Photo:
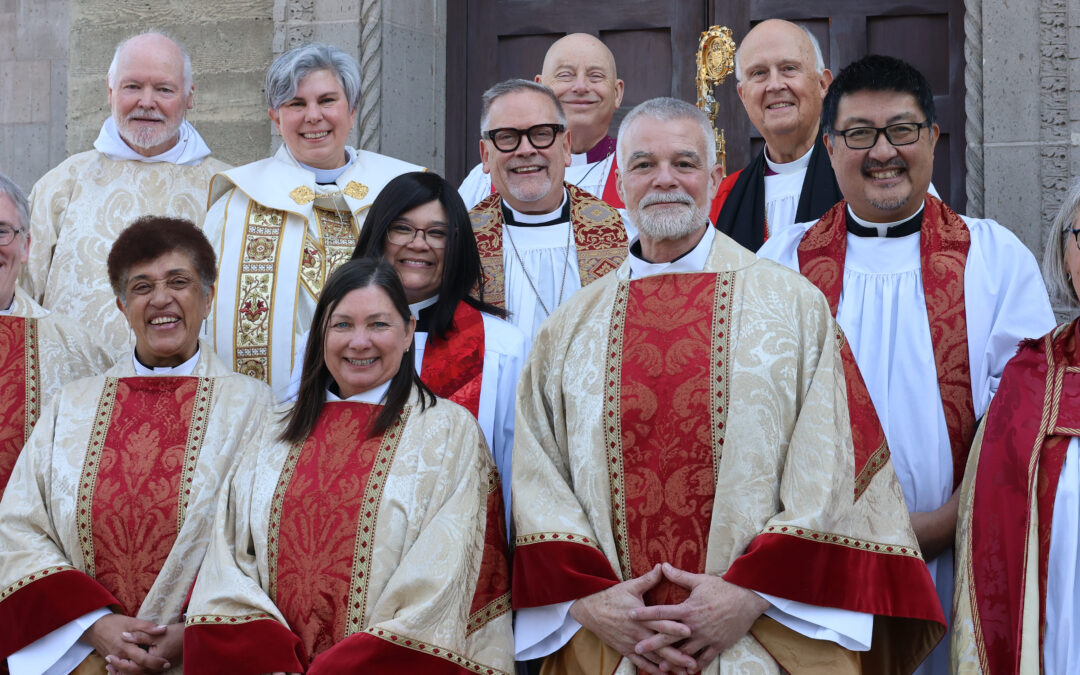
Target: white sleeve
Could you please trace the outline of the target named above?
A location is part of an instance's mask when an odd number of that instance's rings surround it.
[[[754,591],[761,597],[770,603],[770,607],[763,613],[791,630],[813,639],[831,641],[850,651],[868,651],[871,645],[874,615],[870,614],[806,604]]]
[[[295,401],[298,395],[302,372],[304,355],[310,333],[310,330],[304,332],[296,342],[296,349],[293,360],[293,367],[290,375],[290,379],[283,402],[291,402]]]
[[[539,658],[549,655],[568,643],[581,626],[570,614],[569,610],[574,601],[517,610],[514,615],[515,660],[521,661]]]
[[[483,172],[482,164],[477,164],[466,177],[458,189],[458,193],[462,198],[467,209],[471,209],[478,203],[487,197],[492,193],[492,186],[489,174]]]
[[[93,647],[80,639],[86,630],[102,617],[110,613],[109,609],[103,607],[88,613],[60,627],[10,655],[7,662],[11,675],[66,675],[72,671],[93,651]]]

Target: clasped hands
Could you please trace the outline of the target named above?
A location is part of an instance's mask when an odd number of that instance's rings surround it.
[[[181,662],[184,623],[164,625],[118,614],[109,614],[97,620],[85,633],[84,637],[106,661],[108,675],[142,675],[162,672]]]
[[[570,607],[571,616],[605,643],[623,655],[641,671],[654,674],[670,672],[679,675],[700,672],[720,654],[747,633],[751,625],[768,607],[768,602],[753,592],[725,581],[718,576],[690,573],[663,562],[647,573],[576,601]],[[665,579],[690,591],[689,598],[676,605],[644,606],[643,594]]]

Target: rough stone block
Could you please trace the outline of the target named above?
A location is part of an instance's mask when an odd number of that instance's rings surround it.
[[[356,25],[360,18],[361,4],[360,0],[318,0],[313,6],[313,19],[318,22],[350,22]],[[387,4],[393,5],[404,0],[395,0]]]
[[[984,112],[984,138],[987,143],[1036,141],[1040,135],[1039,99],[1040,35],[1039,12],[1035,11],[1030,3],[990,0],[983,5],[983,85],[985,105]]]
[[[0,119],[9,124],[48,122],[50,84],[50,63],[46,61],[0,61]]]
[[[36,0],[21,2],[16,14],[18,22],[16,55],[22,59],[67,58],[68,34],[68,0]]]
[[[1028,145],[988,146],[984,149],[985,201],[984,215],[997,221],[1015,233],[1037,256],[1041,255],[1042,231],[1045,225],[1041,220],[1041,154],[1039,145],[1033,143]]]
[[[0,172],[12,179],[25,191],[29,193],[37,179],[51,168],[47,142],[49,131],[48,124],[5,124],[0,127]]]
[[[16,59],[16,50],[18,46],[17,33],[17,14],[14,12],[0,12],[0,60],[4,61]]]
[[[429,0],[397,0],[383,3],[383,20],[388,23],[400,27],[411,29],[422,33],[433,34],[437,32],[444,33],[445,15],[446,7],[445,2],[433,2]],[[457,5],[463,8],[465,3],[461,2]]]
[[[354,21],[348,22],[336,22],[318,23],[312,24],[313,30],[312,36],[313,40],[330,44],[338,47],[359,60],[360,54],[360,36],[361,32],[359,24]]]
[[[383,34],[382,98],[381,113],[382,118],[381,139],[381,152],[442,171],[441,153],[444,137],[444,77],[437,81],[435,76],[436,64],[442,64],[445,47],[429,35],[390,24],[385,24]]]

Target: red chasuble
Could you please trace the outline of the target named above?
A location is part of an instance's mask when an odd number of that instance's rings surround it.
[[[38,353],[37,319],[8,316],[0,316],[0,498],[9,479],[15,463],[39,416],[41,407],[41,386]]]
[[[422,379],[437,396],[448,399],[468,409],[474,417],[478,417],[485,348],[483,318],[481,312],[464,301],[458,303],[451,328],[444,339],[440,339],[433,333],[429,334],[422,363]]]
[[[971,386],[964,293],[964,273],[971,235],[963,220],[937,198],[927,194],[920,234],[921,271],[939,386],[948,430],[953,459],[954,488],[960,485],[976,427]],[[835,318],[842,290],[847,238],[846,217],[846,201],[840,201],[806,232],[798,248],[800,271],[825,294]],[[845,355],[845,367],[850,358]]]
[[[568,191],[570,203],[570,219],[576,247],[581,287],[585,286],[620,266],[627,255],[628,247],[625,228],[618,211],[572,184],[564,184]],[[486,301],[505,309],[505,284],[502,234],[503,218],[501,197],[496,193],[484,199],[471,210],[470,214],[482,263],[484,295]]]
[[[989,409],[975,477],[969,544],[970,599],[982,672],[1018,675],[1022,628],[1024,585],[1030,573],[1039,575],[1039,656],[1042,660],[1049,547],[1056,490],[1070,440],[1080,432],[1080,321],[1075,321],[1040,339],[1025,341],[1016,356],[1006,365],[1001,383]],[[1032,518],[1037,518],[1038,560],[1028,560],[1025,554]],[[1033,501],[1037,506],[1037,513],[1032,512]]]

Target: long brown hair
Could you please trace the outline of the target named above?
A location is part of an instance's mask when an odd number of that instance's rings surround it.
[[[400,279],[390,263],[372,257],[348,261],[330,276],[318,300],[303,360],[302,374],[296,403],[287,414],[285,427],[278,439],[288,442],[302,441],[312,432],[325,403],[325,392],[334,380],[325,364],[325,337],[330,316],[343,297],[354,290],[375,285],[385,291],[406,325],[411,321],[411,314]],[[396,421],[408,400],[414,386],[419,390],[421,410],[435,403],[435,396],[420,379],[415,369],[415,344],[411,342],[403,357],[398,370],[392,378],[383,403],[383,408],[377,416],[371,431],[372,436],[380,434]]]

